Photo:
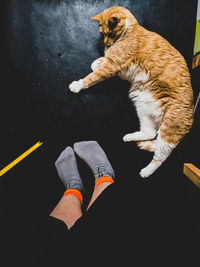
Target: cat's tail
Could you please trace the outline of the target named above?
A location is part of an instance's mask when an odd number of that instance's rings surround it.
[[[146,141],[140,141],[136,142],[137,146],[141,149],[146,150],[150,152],[154,152],[155,150],[156,144],[156,140],[148,140]]]

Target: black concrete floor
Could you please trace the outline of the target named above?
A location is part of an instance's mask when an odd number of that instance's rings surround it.
[[[115,213],[121,210],[120,198],[126,200],[126,194],[134,194],[125,203],[126,211],[132,210],[131,198],[139,211],[145,209],[149,211],[144,217],[147,221],[143,225],[150,225],[158,219],[162,218],[162,232],[173,221],[175,225],[180,225],[183,235],[190,236],[198,234],[200,221],[199,210],[199,190],[182,174],[184,161],[199,165],[199,106],[196,111],[194,127],[191,132],[163,165],[153,176],[146,180],[142,180],[138,174],[140,169],[150,161],[152,154],[138,149],[134,143],[128,144],[123,142],[122,138],[126,133],[138,129],[138,120],[134,108],[129,100],[127,95],[129,84],[115,77],[78,94],[71,93],[68,89],[69,82],[83,77],[90,72],[90,64],[103,52],[97,25],[88,18],[113,5],[122,5],[130,9],[142,25],[153,31],[157,32],[169,40],[185,57],[191,72],[194,94],[196,99],[200,82],[199,68],[191,71],[191,63],[193,51],[197,1],[166,0],[160,1],[147,0],[123,1],[85,1],[81,0],[71,1],[8,0],[2,1],[1,44],[1,69],[0,112],[1,116],[0,163],[1,169],[30,147],[40,140],[43,145],[10,171],[1,177],[0,182],[1,229],[2,233],[1,243],[6,242],[7,233],[13,226],[13,221],[19,222],[24,217],[34,214],[49,214],[62,195],[64,188],[57,175],[54,164],[60,152],[67,146],[82,140],[97,140],[105,151],[113,166],[118,181],[115,192],[120,197],[116,202]],[[88,202],[93,188],[93,179],[91,173],[83,163],[78,160],[80,170],[87,192],[85,206]],[[122,214],[129,220],[130,216],[127,212]],[[154,234],[159,236],[161,229],[158,225],[158,232]],[[120,221],[115,228],[120,229]]]

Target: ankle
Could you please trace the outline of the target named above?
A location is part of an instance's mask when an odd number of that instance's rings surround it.
[[[83,201],[83,197],[82,192],[76,189],[72,188],[69,188],[64,192],[63,197],[67,196],[71,197],[69,196],[74,196],[71,198],[75,198],[74,197],[78,199],[80,202],[82,206]]]
[[[101,183],[95,187],[92,197],[89,204],[88,205],[87,210],[89,209],[94,202],[101,194],[106,188],[112,184],[111,182],[103,182]]]
[[[94,189],[95,191],[97,187],[101,185],[102,188],[102,184],[109,185],[113,183],[114,183],[114,179],[108,176],[102,176],[96,180]]]

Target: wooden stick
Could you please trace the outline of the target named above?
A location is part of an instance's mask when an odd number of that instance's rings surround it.
[[[190,163],[185,163],[184,166],[183,173],[196,185],[200,188],[200,169],[199,169],[192,164]]]

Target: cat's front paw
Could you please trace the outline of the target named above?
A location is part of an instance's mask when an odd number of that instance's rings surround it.
[[[103,58],[99,58],[94,61],[91,65],[92,72],[93,71],[97,71],[95,70],[99,69],[99,66],[100,68],[103,62],[104,58],[102,57]]]
[[[78,93],[84,88],[83,85],[83,80],[81,79],[78,81],[73,81],[69,86],[70,91],[74,93]]]

